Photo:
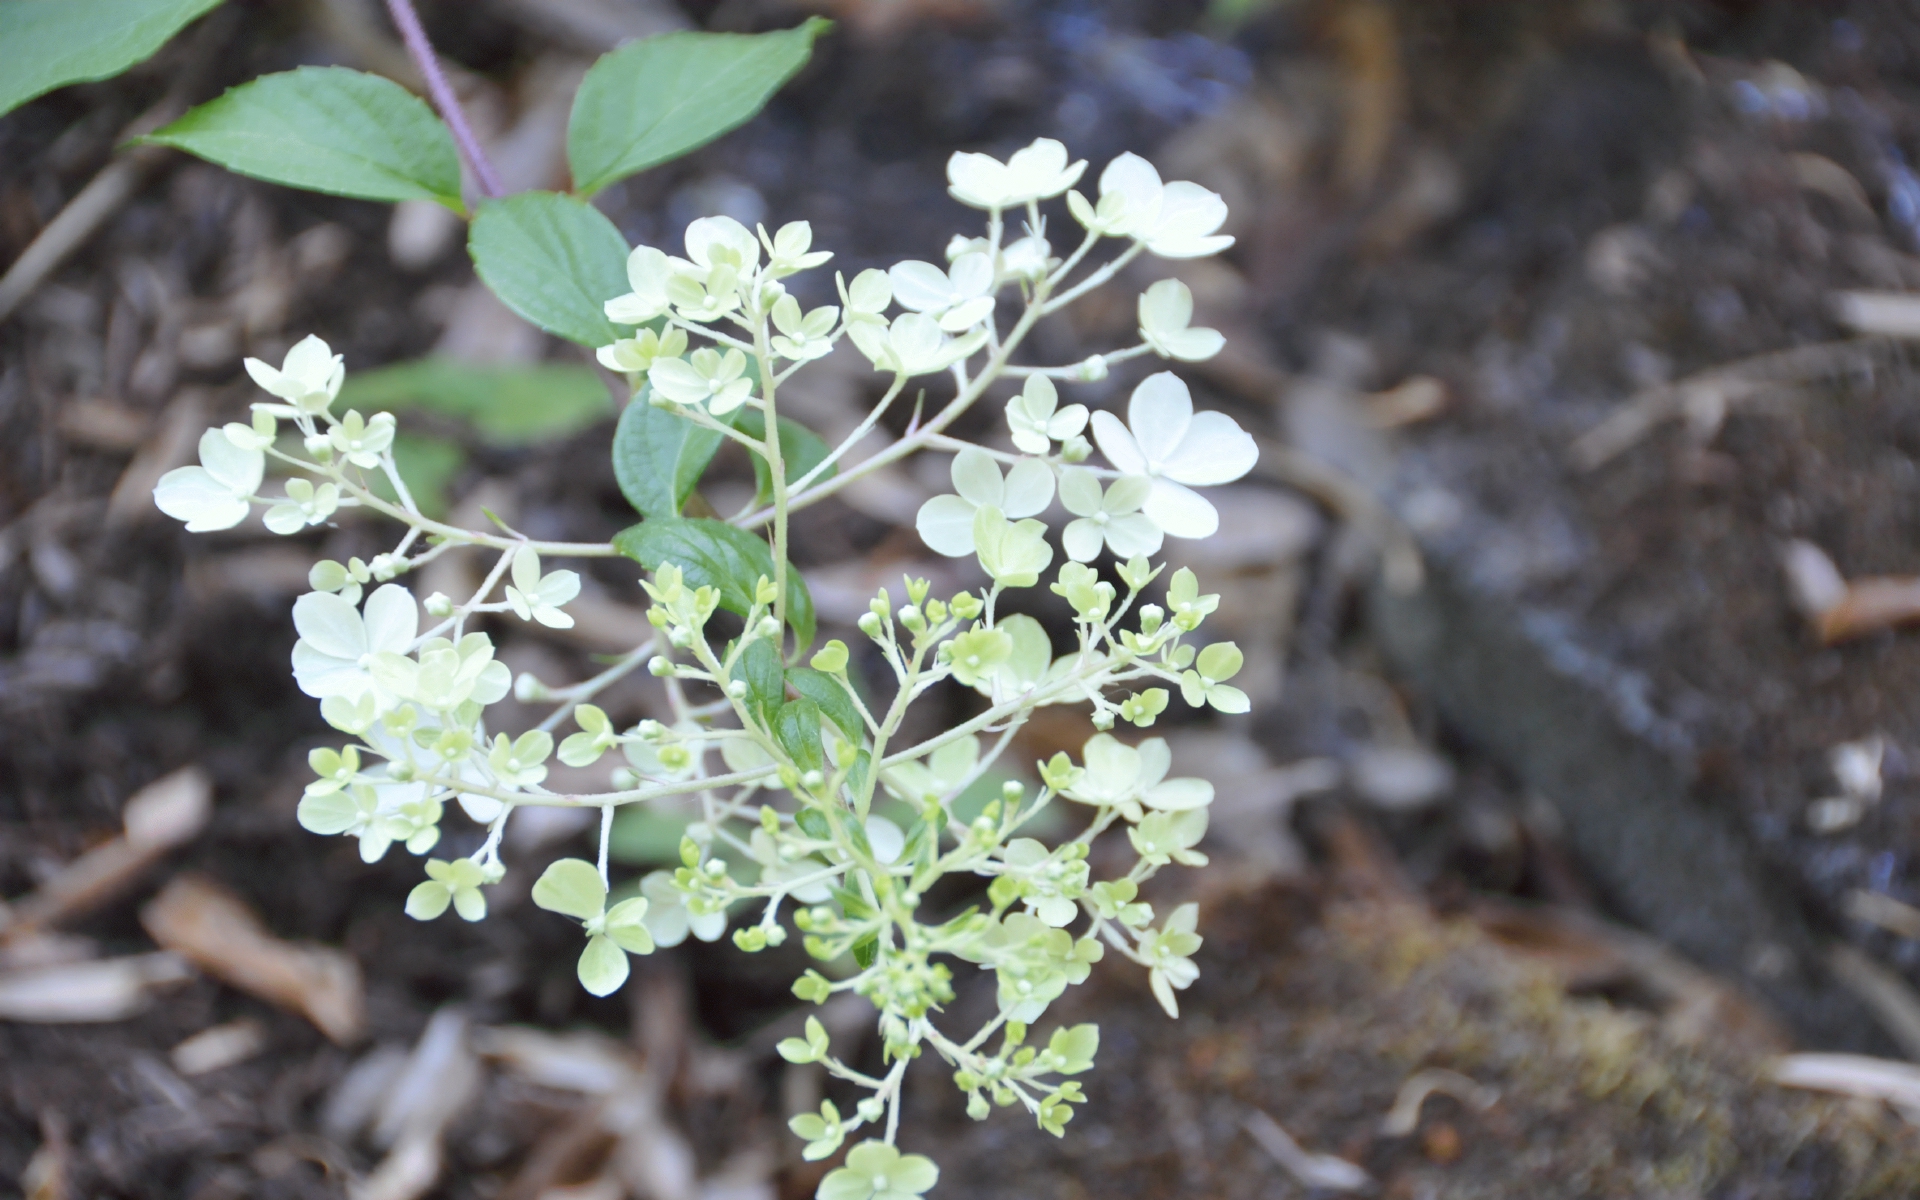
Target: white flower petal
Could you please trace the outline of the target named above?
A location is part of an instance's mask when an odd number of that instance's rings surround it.
[[[187,523],[186,528],[192,532],[207,532],[230,528],[244,520],[250,511],[249,503],[237,497],[203,468],[195,466],[178,468],[162,476],[154,492],[155,505],[164,513]]]
[[[293,620],[301,640],[320,653],[352,663],[369,652],[366,629],[355,606],[335,593],[312,592],[302,595],[293,606]]]
[[[1164,738],[1147,738],[1138,745],[1140,766],[1136,787],[1144,791],[1157,785],[1166,777],[1171,765],[1170,747]]]
[[[905,846],[904,833],[896,823],[882,816],[869,816],[865,829],[869,843],[875,857],[880,863],[889,864],[897,860]]]
[[[1089,562],[1096,558],[1100,552],[1105,535],[1102,526],[1090,519],[1082,518],[1068,523],[1062,531],[1062,542],[1068,556],[1077,562]]]
[[[1024,459],[1013,466],[1006,477],[1003,493],[1004,501],[998,505],[1009,519],[1018,519],[1035,515],[1045,510],[1053,500],[1055,485],[1052,469],[1038,459]]]
[[[364,619],[365,641],[369,652],[406,653],[418,631],[419,611],[417,601],[408,589],[398,584],[389,583],[375,590],[366,602]]]
[[[1100,511],[1102,506],[1102,491],[1099,478],[1085,468],[1068,468],[1062,472],[1059,484],[1059,494],[1063,505],[1069,512],[1081,517],[1089,517]]]
[[[1163,478],[1155,479],[1143,512],[1166,534],[1177,537],[1195,539],[1212,536],[1218,529],[1218,514],[1210,502],[1182,485]]]
[[[1148,469],[1148,462],[1130,431],[1111,413],[1100,411],[1092,414],[1091,423],[1094,438],[1104,456],[1121,472],[1131,475],[1144,475]]]
[[[949,289],[955,299],[968,299],[985,296],[992,287],[994,280],[994,269],[992,260],[987,254],[979,252],[969,252],[955,259],[950,269]]]
[[[258,489],[264,474],[264,453],[258,448],[238,445],[221,430],[208,429],[198,442],[201,462],[211,476],[237,496],[250,496]]]
[[[1188,328],[1177,331],[1161,334],[1159,340],[1167,355],[1182,361],[1196,362],[1205,361],[1217,355],[1225,346],[1225,337],[1219,331],[1208,328]]]
[[[894,298],[905,308],[919,312],[942,310],[954,302],[953,285],[947,273],[934,264],[915,260],[908,260],[896,264],[887,272]]]
[[[1213,486],[1237,480],[1248,473],[1257,461],[1258,451],[1256,443],[1232,418],[1223,413],[1209,411],[1195,414],[1179,442],[1160,464],[1163,475],[1181,483],[1196,486]]]
[[[1106,527],[1106,540],[1116,556],[1122,559],[1129,559],[1137,555],[1153,555],[1159,552],[1164,542],[1163,531],[1151,518],[1142,513],[1133,513],[1112,518]]]
[[[972,554],[975,549],[973,526],[975,506],[957,495],[935,496],[922,505],[916,517],[916,527],[924,542],[936,552],[949,557],[961,557]]]
[[[972,505],[1001,507],[1006,491],[999,466],[988,453],[976,447],[970,447],[957,453],[951,465],[950,472],[956,491]]]
[[[1150,376],[1137,386],[1130,398],[1127,423],[1136,441],[1149,461],[1158,464],[1180,444],[1192,419],[1193,409],[1189,388],[1177,375],[1163,371]]]

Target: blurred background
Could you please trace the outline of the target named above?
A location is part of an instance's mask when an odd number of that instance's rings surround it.
[[[975,217],[945,195],[946,157],[1057,137],[1094,166],[1128,150],[1225,195],[1237,245],[1221,259],[1149,263],[1034,337],[1035,357],[1061,363],[1131,342],[1144,284],[1176,274],[1229,349],[1182,374],[1263,441],[1261,467],[1221,495],[1222,535],[1175,551],[1223,601],[1219,624],[1247,651],[1251,717],[1165,719],[1177,770],[1215,780],[1212,864],[1153,893],[1202,903],[1201,978],[1168,1023],[1128,964],[1108,962],[1055,1010],[1104,1029],[1089,1105],[1058,1142],[1012,1111],[974,1125],[936,1062],[916,1065],[903,1144],[941,1161],[943,1197],[1817,1197],[1920,1194],[1920,874],[1920,394],[1920,7],[1895,0],[1177,0],[422,0],[422,17],[510,190],[563,187],[567,104],[588,63],[622,41],[677,29],[762,30],[833,16],[811,64],[747,127],[595,199],[630,241],[673,248],[693,217],[809,223],[842,272],[938,255]],[[287,541],[257,525],[191,538],[151,506],[152,485],[257,396],[239,365],[316,333],[346,355],[352,404],[400,413],[414,494],[461,524],[498,512],[534,538],[601,540],[632,522],[606,454],[622,391],[581,352],[510,315],[474,278],[458,217],[425,202],[390,207],[261,185],[164,148],[115,149],[155,115],[267,72],[333,62],[420,83],[374,0],[229,0],[123,78],[56,91],[1,119],[0,362],[0,1178],[30,1196],[798,1200],[834,1164],[802,1162],[784,1121],[834,1090],[771,1052],[802,1020],[787,989],[803,953],[689,944],[641,961],[623,992],[595,1001],[573,982],[575,932],[526,901],[535,870],[511,871],[483,924],[411,922],[400,910],[420,863],[397,851],[375,866],[294,824],[309,749],[339,741],[290,679],[291,607],[315,558],[372,557],[392,531],[353,517]],[[888,472],[799,517],[795,553],[834,637],[903,572],[963,588],[971,566],[931,555],[909,518],[946,480],[942,456]],[[569,684],[647,635],[633,564],[591,562],[574,629],[491,628],[514,671]],[[802,374],[785,402],[827,435],[852,429],[880,388],[851,351]],[[567,815],[516,821],[509,859],[537,865],[587,844]],[[1085,714],[1043,709],[1009,769],[1086,740]],[[670,855],[678,828],[632,815],[615,848],[630,875]],[[703,493],[723,513],[753,490],[748,463],[722,456]],[[624,725],[661,711],[651,679],[627,680],[602,703]],[[1072,400],[1117,405],[1144,370],[1075,388]],[[446,558],[414,590],[455,592],[473,564]],[[859,1001],[822,1010],[840,1038],[868,1026]],[[964,974],[956,1021],[992,1005]],[[830,278],[806,277],[802,302],[830,302]],[[481,835],[451,816],[443,853]],[[970,433],[1004,437],[990,404]]]

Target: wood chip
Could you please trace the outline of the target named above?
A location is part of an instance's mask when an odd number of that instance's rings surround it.
[[[173,1047],[170,1056],[174,1068],[180,1075],[190,1077],[209,1073],[239,1064],[257,1055],[265,1045],[265,1030],[259,1022],[251,1018],[243,1018],[207,1028]]]
[[[1911,1063],[1850,1054],[1826,1053],[1800,1053],[1780,1056],[1767,1065],[1766,1076],[1778,1085],[1873,1099],[1891,1103],[1911,1122],[1920,1123],[1920,1066]]]
[[[125,1020],[145,1010],[151,1001],[151,990],[191,978],[186,963],[173,954],[159,953],[12,971],[0,973],[0,1020],[40,1023],[103,1023]]]
[[[1443,1093],[1474,1109],[1482,1111],[1492,1107],[1499,1100],[1499,1092],[1457,1072],[1443,1069],[1427,1069],[1416,1073],[1403,1084],[1390,1110],[1382,1122],[1381,1133],[1389,1137],[1404,1137],[1414,1132],[1419,1126],[1421,1110],[1427,1098],[1437,1091]]]
[[[351,957],[334,948],[275,939],[245,902],[215,883],[198,876],[186,875],[176,879],[141,911],[141,922],[158,944],[181,955],[209,974],[252,995],[305,1016],[330,1039],[343,1045],[358,1039],[364,1027],[364,992],[359,968]]]
[[[74,860],[41,886],[39,890],[11,906],[8,919],[0,925],[0,943],[12,942],[50,925],[95,908],[133,884],[161,857],[195,837],[205,825],[211,810],[212,780],[203,769],[190,765],[143,788],[127,801],[123,814],[125,833]]]
[[[1254,1109],[1243,1121],[1244,1128],[1274,1159],[1304,1186],[1346,1193],[1368,1192],[1374,1189],[1375,1181],[1363,1168],[1343,1158],[1306,1151],[1276,1122],[1262,1110]]]
[[[1832,296],[1834,315],[1839,322],[1860,333],[1905,338],[1920,337],[1920,294],[1874,291],[1841,291]]]

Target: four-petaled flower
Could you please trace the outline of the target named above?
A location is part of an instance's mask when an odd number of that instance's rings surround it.
[[[922,313],[907,312],[888,325],[865,321],[849,324],[849,335],[861,351],[878,369],[909,377],[941,371],[970,356],[986,343],[987,329],[976,329],[956,339],[948,336],[936,320]]]
[[[796,361],[808,361],[822,357],[833,350],[833,341],[830,336],[839,317],[839,309],[834,306],[824,306],[803,314],[799,304],[790,294],[775,301],[770,314],[773,324],[780,332],[771,338],[771,347],[779,356]]]
[[[1215,232],[1226,219],[1227,207],[1219,195],[1191,182],[1164,183],[1151,163],[1130,152],[1115,158],[1100,176],[1101,197],[1097,207],[1076,192],[1068,194],[1068,205],[1076,219],[1089,230],[1109,236],[1128,237],[1143,243],[1152,254],[1168,258],[1206,257],[1229,248],[1235,239]]]
[[[309,335],[293,346],[284,357],[282,366],[277,370],[256,357],[244,359],[244,366],[248,373],[262,389],[288,402],[300,413],[314,415],[325,411],[337,396],[344,380],[343,356],[333,354],[328,344],[315,336]]]
[[[987,319],[994,310],[995,274],[992,259],[988,254],[969,252],[957,257],[946,272],[931,263],[914,260],[899,262],[889,272],[894,299],[907,309],[926,314],[936,319],[941,329],[954,334],[970,329]]]
[[[1064,528],[1061,539],[1070,559],[1087,563],[1098,555],[1103,543],[1123,560],[1138,554],[1158,553],[1164,540],[1161,528],[1139,510],[1151,494],[1151,483],[1145,476],[1123,475],[1107,486],[1103,494],[1099,478],[1084,468],[1069,468],[1061,474],[1060,495],[1063,505],[1078,518]]]
[[[1199,652],[1193,669],[1186,670],[1181,677],[1183,697],[1189,705],[1196,707],[1209,704],[1223,713],[1235,714],[1249,712],[1250,701],[1245,692],[1224,682],[1238,673],[1243,664],[1243,655],[1233,642],[1211,644]]]
[[[286,498],[268,509],[262,521],[273,532],[285,535],[294,533],[310,525],[316,525],[326,520],[338,507],[339,493],[337,485],[325,481],[316,487],[312,481],[294,477],[286,482]]]
[[[1015,152],[1005,164],[983,153],[955,152],[948,161],[949,192],[959,202],[980,209],[998,210],[1056,196],[1070,188],[1079,180],[1087,165],[1084,160],[1070,163],[1066,147],[1057,140],[1042,138]]]
[[[1112,806],[1130,821],[1140,822],[1145,816],[1142,806],[1167,813],[1203,809],[1215,798],[1213,784],[1201,778],[1166,778],[1172,762],[1168,743],[1160,737],[1149,738],[1134,748],[1105,733],[1095,734],[1083,747],[1085,769],[1061,794],[1072,800],[1096,806]]]
[[[631,338],[622,339],[596,349],[596,359],[609,370],[632,374],[647,373],[657,361],[680,358],[685,352],[688,344],[686,332],[678,329],[668,329],[663,335],[646,328]]]
[[[645,923],[656,944],[662,947],[671,947],[681,944],[689,934],[704,942],[716,942],[725,932],[727,921],[725,912],[691,913],[685,904],[686,896],[674,886],[673,872],[657,870],[642,879],[641,893],[650,900],[650,905],[645,914]]]
[[[574,626],[574,618],[560,608],[579,594],[581,584],[579,575],[571,569],[542,574],[538,555],[531,547],[523,546],[516,554],[512,568],[514,583],[504,590],[514,613],[523,620],[532,620],[551,628],[565,629]]]
[[[1253,439],[1230,417],[1218,412],[1194,413],[1188,386],[1169,371],[1148,376],[1132,393],[1125,426],[1112,413],[1098,412],[1092,416],[1092,433],[1103,454],[1124,474],[1148,476],[1152,485],[1141,510],[1165,533],[1182,538],[1210,537],[1218,528],[1218,515],[1212,504],[1189,488],[1227,483],[1245,476],[1259,455]]]
[[[1177,1019],[1179,1014],[1174,990],[1188,988],[1197,978],[1199,971],[1189,956],[1199,949],[1204,940],[1195,931],[1197,924],[1197,904],[1190,902],[1178,906],[1167,918],[1161,930],[1144,935],[1139,946],[1140,955],[1150,966],[1150,989],[1168,1015]]]
[[[1215,329],[1192,327],[1193,301],[1190,289],[1180,280],[1169,279],[1155,282],[1141,296],[1137,305],[1141,338],[1159,357],[1191,361],[1203,361],[1216,356],[1225,345],[1225,337]]]
[[[1036,459],[1022,459],[1003,477],[996,461],[985,451],[971,446],[956,455],[949,470],[957,493],[937,496],[925,502],[916,515],[916,527],[927,546],[948,557],[961,557],[976,552],[974,529],[976,513],[982,507],[997,508],[1004,517],[1017,520],[1043,512],[1052,501],[1055,484],[1051,468]]]
[[[201,465],[176,468],[162,476],[153,492],[156,506],[170,516],[185,521],[189,533],[230,529],[245,519],[250,510],[250,500],[260,485],[264,472],[264,455],[259,448],[239,445],[224,431],[210,429],[203,434],[198,445]]]
[[[753,382],[745,377],[746,359],[741,350],[730,348],[723,355],[713,348],[703,348],[694,352],[690,360],[670,359],[656,361],[649,372],[649,379],[656,392],[667,400],[682,404],[705,404],[712,415],[722,416],[740,407],[751,393]]]
[[[1028,377],[1021,393],[1009,400],[1006,409],[1006,417],[1015,447],[1027,454],[1042,455],[1049,453],[1053,441],[1065,441],[1078,435],[1085,429],[1089,418],[1087,406],[1075,404],[1059,409],[1057,387],[1043,374]]]
[[[833,257],[831,252],[811,251],[812,231],[809,221],[796,221],[782,226],[771,239],[763,226],[757,228],[760,240],[767,251],[769,260],[767,277],[776,279],[824,264]]]
[[[406,905],[406,914],[419,920],[432,920],[443,914],[450,904],[464,921],[477,922],[485,917],[487,905],[480,886],[493,882],[480,864],[469,858],[459,858],[451,861],[429,860],[426,865],[428,880],[416,886],[409,895]]]
[[[932,1160],[920,1155],[903,1154],[890,1144],[869,1139],[848,1151],[846,1165],[827,1174],[817,1189],[816,1200],[914,1200],[931,1189],[939,1178],[939,1169]]]
[[[656,944],[644,921],[650,902],[644,897],[632,897],[607,909],[608,889],[598,870],[585,860],[569,858],[552,862],[532,888],[532,900],[541,908],[581,920],[589,940],[576,966],[581,985],[594,996],[606,996],[618,989],[629,978],[628,954],[652,954]]]
[[[378,412],[370,419],[365,419],[356,411],[349,411],[341,421],[328,432],[327,440],[332,449],[354,465],[368,470],[380,466],[382,453],[392,445],[396,421],[390,413]]]
[[[297,684],[304,693],[315,698],[340,697],[356,704],[363,696],[374,695],[379,711],[387,711],[398,699],[376,683],[370,668],[375,653],[406,654],[418,631],[418,605],[411,592],[396,583],[378,587],[366,601],[364,613],[340,595],[322,592],[306,593],[296,601],[292,615],[299,638],[293,650],[292,663]]]

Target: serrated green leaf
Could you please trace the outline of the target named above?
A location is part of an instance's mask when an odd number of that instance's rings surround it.
[[[856,746],[862,743],[866,731],[864,721],[850,696],[838,680],[810,667],[796,667],[786,671],[786,683],[802,696],[813,701],[824,715]]]
[[[642,515],[651,518],[677,517],[726,436],[650,402],[652,388],[644,384],[622,413],[611,448],[616,479],[625,497]]]
[[[720,591],[720,606],[743,617],[751,610],[754,587],[760,577],[774,578],[771,551],[758,535],[715,519],[679,517],[649,520],[621,532],[612,541],[619,552],[642,563],[651,572],[667,561],[681,567],[688,587],[713,586]],[[811,597],[798,571],[790,567],[787,573],[787,618],[797,638],[796,653],[803,653],[814,637],[816,620]]]
[[[469,233],[469,251],[481,280],[514,312],[546,331],[591,348],[610,344],[623,335],[606,317],[603,303],[630,290],[624,266],[630,247],[609,219],[582,200],[556,193],[533,191],[481,204]]]
[[[786,481],[790,485],[827,458],[832,451],[824,440],[800,423],[790,418],[780,416],[778,423],[780,448]],[[762,455],[753,452],[750,456],[758,489],[757,504],[770,503],[773,497],[772,475],[769,463]],[[765,415],[758,410],[743,408],[738,410],[734,426],[748,437],[765,441]],[[833,478],[837,472],[837,465],[824,470],[815,482]]]
[[[746,701],[749,708],[764,722],[770,722],[772,716],[785,702],[785,674],[777,651],[770,640],[758,639],[748,645],[734,665],[732,678],[746,682],[748,690]]]
[[[764,106],[770,96],[809,60],[813,41],[832,24],[814,17],[796,28],[761,34],[678,32],[637,41],[604,55],[586,74],[575,98],[568,125],[567,152],[576,191],[587,196],[621,178],[678,157],[746,122]]]
[[[524,445],[576,433],[613,412],[607,388],[589,367],[567,364],[471,364],[429,357],[350,375],[342,389],[338,408],[364,411],[422,409],[468,421],[488,443],[501,446]]]
[[[821,710],[812,700],[802,699],[784,703],[774,716],[772,731],[775,739],[801,771],[824,770],[826,762],[820,735]]]
[[[69,84],[110,78],[151,56],[187,24],[219,4],[221,0],[13,0],[0,4],[0,115],[44,93]]]
[[[288,72],[264,76],[197,107],[142,141],[176,147],[240,174],[306,190],[380,201],[435,200],[464,215],[458,154],[449,132],[426,103],[389,79],[341,67],[304,67]]]

